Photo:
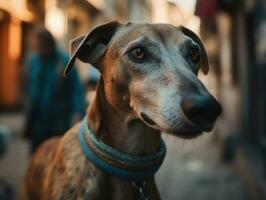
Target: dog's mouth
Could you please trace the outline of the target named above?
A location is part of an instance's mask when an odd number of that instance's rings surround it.
[[[150,127],[154,129],[159,130],[163,132],[165,132],[169,134],[174,135],[181,138],[188,139],[196,138],[204,132],[208,132],[212,130],[212,126],[204,127],[196,127],[189,124],[185,124],[183,127],[178,130],[167,130],[162,128],[152,119],[146,114],[142,112],[140,112],[140,117],[142,121]]]
[[[151,126],[157,126],[157,125],[150,117],[145,114],[146,113],[141,112],[140,115],[143,121],[147,124]]]

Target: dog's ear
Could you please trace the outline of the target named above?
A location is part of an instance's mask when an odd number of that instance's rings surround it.
[[[77,58],[86,63],[89,63],[93,65],[97,64],[97,63],[104,54],[107,46],[112,37],[113,36],[120,25],[118,22],[114,21],[98,26],[95,28],[85,36],[80,37],[75,39],[71,41],[70,45],[70,49],[71,57],[64,72],[64,76],[67,76],[73,67],[74,63],[76,59]]]
[[[70,41],[69,46],[69,52],[71,56],[72,57],[80,44],[81,44],[85,36],[85,35],[78,37]]]
[[[201,50],[201,54],[200,67],[202,71],[205,75],[208,74],[209,70],[209,66],[207,54],[205,49],[201,41],[201,40],[194,32],[187,28],[183,26],[180,26],[180,30],[186,35],[192,39],[199,45]]]

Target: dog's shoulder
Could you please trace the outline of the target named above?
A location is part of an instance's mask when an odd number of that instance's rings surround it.
[[[55,190],[60,190],[60,184],[61,186],[65,185],[69,178],[69,176],[72,172],[68,170],[70,169],[75,162],[75,158],[78,158],[80,153],[81,153],[78,146],[77,135],[77,131],[79,127],[79,124],[65,133],[62,137],[54,137],[46,141],[42,144],[40,146],[32,156],[27,172],[25,177],[24,186],[27,190],[29,194],[30,199],[40,199],[40,193],[43,199],[52,199],[49,197],[53,197],[53,189],[55,194],[59,192]]]
[[[26,181],[29,191],[34,191],[34,194],[31,194],[32,199],[40,199],[40,195],[42,199],[75,199],[85,197],[95,197],[100,195],[99,191],[97,189],[98,179],[103,175],[100,171],[96,169],[94,165],[84,156],[79,145],[78,136],[78,131],[81,124],[78,124],[64,134],[64,136],[51,139],[43,144],[37,151],[32,158]]]
[[[55,165],[50,176],[51,178],[51,182],[57,181],[57,184],[53,185],[55,189],[57,185],[61,185],[60,191],[55,191],[55,194],[60,194],[60,198],[58,195],[58,199],[70,199],[74,197],[75,199],[82,198],[80,199],[87,198],[98,199],[98,197],[102,195],[98,189],[100,184],[104,184],[102,176],[103,176],[102,172],[95,168],[95,167],[86,157],[83,153],[80,147],[78,136],[78,132],[81,124],[77,124],[77,125],[67,132],[60,142],[57,152],[58,161],[54,162]],[[64,166],[59,170],[54,170],[59,163]]]
[[[30,162],[25,178],[24,185],[23,187],[25,187],[27,191],[26,192],[30,199],[34,199],[39,198],[39,194],[40,194],[43,187],[43,180],[45,179],[45,175],[47,170],[47,163],[51,163],[52,160],[55,154],[55,150],[60,141],[61,137],[55,137],[48,140],[41,145],[40,146],[32,156]]]
[[[52,195],[47,197],[47,199],[70,199],[79,197],[91,194],[91,190],[94,194],[95,178],[96,168],[89,162],[83,154],[80,147],[78,139],[78,131],[81,124],[78,124],[67,132],[65,134],[58,143],[54,157],[47,170],[46,175],[44,186],[44,195]]]

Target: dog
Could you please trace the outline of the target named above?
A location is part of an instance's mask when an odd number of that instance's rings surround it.
[[[23,198],[32,200],[75,199],[106,200],[104,199],[133,199],[160,199],[154,180],[154,174],[158,169],[165,153],[161,138],[161,133],[168,134],[187,139],[194,138],[205,132],[211,131],[217,118],[221,113],[221,106],[200,81],[197,76],[200,69],[206,75],[209,70],[207,54],[201,41],[195,33],[181,25],[177,27],[169,24],[132,23],[122,24],[115,21],[104,24],[95,28],[85,36],[79,37],[71,42],[71,52],[72,56],[65,71],[65,75],[69,74],[76,58],[97,68],[102,74],[97,86],[95,98],[87,110],[86,118],[67,132],[62,138],[54,138],[44,143],[32,157],[23,186]],[[126,175],[115,164],[123,165],[127,164],[137,168],[133,170],[125,169]],[[97,150],[90,150],[100,157],[87,157],[88,146]],[[99,162],[104,162],[101,156],[106,156],[109,164],[99,165]],[[115,151],[114,156],[118,154],[123,160],[113,160],[112,151]],[[83,130],[90,132],[91,136],[85,135],[83,138]],[[109,151],[101,150],[101,145],[105,146]],[[126,163],[133,159],[132,163]],[[138,170],[145,173],[140,174]]]

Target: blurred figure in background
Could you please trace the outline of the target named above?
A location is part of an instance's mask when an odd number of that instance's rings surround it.
[[[63,77],[63,72],[69,58],[66,54],[60,51],[56,46],[55,40],[50,32],[44,28],[40,28],[34,33],[33,40],[33,44],[36,51],[30,58],[28,62],[28,97],[29,101],[24,136],[31,141],[31,152],[34,152],[39,145],[45,140],[51,137],[64,134],[72,125],[81,119],[85,111],[85,100],[84,89],[81,84],[78,73],[74,68],[70,75],[66,78]]]

